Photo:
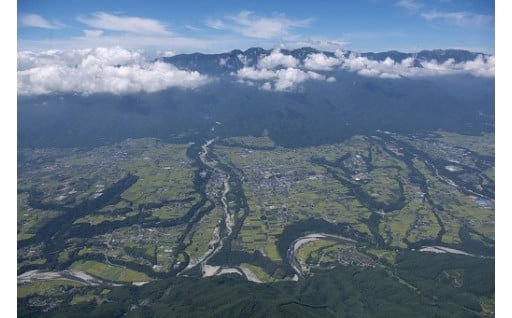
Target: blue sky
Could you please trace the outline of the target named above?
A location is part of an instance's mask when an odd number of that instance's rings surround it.
[[[200,51],[209,53],[229,51],[236,48],[245,49],[256,46],[267,48],[282,46],[290,48],[308,46],[329,50],[340,48],[362,52],[396,50],[412,52],[423,49],[446,48],[460,48],[494,54],[495,46],[495,14],[494,1],[484,0],[467,1],[447,0],[394,0],[318,1],[226,1],[164,1],[90,0],[84,1],[24,0],[17,3],[18,41],[18,50],[78,49],[83,48],[120,46],[129,49],[181,53]]]

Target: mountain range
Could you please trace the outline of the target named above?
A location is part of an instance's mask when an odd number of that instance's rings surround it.
[[[461,50],[438,50],[404,53],[393,51],[377,53],[321,52],[310,47],[293,50],[252,48],[245,51],[237,50],[220,54],[184,54],[160,58],[152,62],[169,63],[174,67],[207,75],[210,81],[206,84],[192,89],[173,87],[152,93],[140,92],[121,94],[98,93],[86,95],[70,92],[35,95],[18,95],[18,147],[73,146],[94,146],[130,138],[145,137],[174,138],[178,135],[187,140],[214,134],[218,137],[248,135],[260,136],[265,132],[280,145],[289,147],[304,146],[339,141],[359,133],[370,133],[378,129],[407,133],[422,133],[438,129],[473,134],[494,130],[494,76],[478,76],[478,66],[493,56]]]
[[[168,57],[163,57],[156,59],[164,62],[169,63],[183,69],[192,70],[211,75],[227,75],[244,67],[254,67],[258,65],[258,60],[265,56],[269,56],[274,50],[266,50],[262,48],[250,48],[244,51],[238,49],[223,53],[217,54],[205,54],[201,53],[181,54]],[[474,60],[478,55],[489,56],[488,54],[466,51],[468,50],[452,49],[443,50],[437,49],[435,50],[425,50],[415,53],[405,53],[397,51],[373,52],[360,53],[351,51],[341,51],[338,56],[342,55],[347,59],[351,54],[366,58],[372,61],[384,61],[387,57],[398,63],[409,57],[414,59],[413,66],[422,68],[421,62],[435,60],[441,64],[452,58],[455,63],[459,63]],[[310,54],[324,54],[325,56],[333,58],[337,56],[336,52],[322,51],[309,47],[305,47],[293,50],[281,49],[279,50],[283,55],[292,57],[300,61],[304,61]]]

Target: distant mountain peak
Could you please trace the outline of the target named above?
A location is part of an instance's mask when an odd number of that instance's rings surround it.
[[[201,73],[218,76],[227,75],[231,74],[245,67],[257,67],[259,60],[271,54],[277,50],[284,56],[291,56],[302,63],[313,54],[323,54],[328,57],[335,57],[337,53],[327,51],[323,51],[310,47],[305,47],[293,49],[265,49],[260,47],[252,47],[243,51],[239,49],[235,49],[229,52],[213,54],[196,53],[186,54],[180,54],[170,57],[165,57],[159,58],[159,60],[172,64],[179,68],[197,71]],[[365,52],[361,53],[353,51],[343,51],[345,58],[354,53],[357,56],[366,58],[371,61],[384,61],[389,58],[398,64],[409,57],[414,59],[412,66],[422,68],[421,62],[436,60],[439,63],[443,63],[450,59],[457,63],[473,60],[479,55],[490,56],[486,54],[471,52],[466,50],[458,49],[435,49],[431,50],[424,50],[413,53],[407,53],[394,50],[382,52]]]

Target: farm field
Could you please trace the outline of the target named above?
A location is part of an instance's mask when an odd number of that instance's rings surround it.
[[[20,151],[18,190],[18,269],[20,274],[33,269],[49,271],[76,270],[89,274],[103,284],[143,284],[175,276],[196,277],[229,274],[266,284],[301,280],[338,267],[373,271],[384,270],[402,285],[412,289],[413,282],[396,271],[405,254],[451,253],[486,259],[494,257],[494,161],[481,153],[490,149],[477,144],[489,142],[491,136],[471,137],[469,144],[454,145],[460,136],[437,131],[423,138],[383,132],[368,136],[357,135],[342,142],[311,147],[283,148],[267,137],[244,136],[177,144],[149,138],[127,140],[114,145],[88,149]],[[84,293],[77,291],[93,287],[75,281],[50,280],[25,283],[18,285],[18,297],[28,301],[52,294],[51,299],[59,299],[66,290],[74,295],[67,300],[71,305],[108,303],[109,296],[95,289]],[[482,296],[478,301],[486,311],[492,311],[493,297]],[[453,281],[461,281],[461,272],[448,270],[444,275]],[[294,251],[294,244],[302,239],[307,240]]]

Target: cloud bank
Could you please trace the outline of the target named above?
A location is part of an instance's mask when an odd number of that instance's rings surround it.
[[[436,60],[424,61],[417,61],[421,67],[414,66],[415,59],[413,57],[405,58],[400,62],[394,61],[390,56],[381,61],[376,60],[372,60],[354,53],[352,53],[347,56],[341,51],[337,51],[334,57],[327,56],[323,53],[316,53],[308,55],[303,64],[306,69],[320,71],[331,71],[337,69],[341,69],[357,73],[360,75],[369,77],[390,78],[433,76],[437,76],[459,74],[469,74],[481,77],[493,77],[495,70],[495,56],[489,56],[479,55],[473,60],[457,63],[453,59],[449,59],[442,63],[437,62]]]
[[[305,71],[292,67],[275,70],[263,69],[259,69],[252,67],[244,67],[237,72],[236,75],[240,82],[245,84],[254,85],[254,81],[264,81],[260,88],[265,90],[286,91],[291,91],[297,88],[298,85],[308,80],[326,80],[326,76],[310,71]]]
[[[195,71],[180,70],[172,65],[162,62],[152,62],[146,61],[140,52],[130,51],[118,47],[62,51],[48,51],[39,53],[24,51],[18,53],[17,87],[19,95],[37,95],[58,92],[73,92],[85,95],[97,93],[110,93],[117,94],[141,92],[155,92],[171,87],[195,88],[208,83],[211,79]]]
[[[299,60],[290,55],[284,55],[279,49],[275,49],[270,54],[259,59],[258,64],[259,68],[273,69],[280,66],[287,68],[291,67],[295,67],[299,64]]]
[[[204,22],[208,27],[219,30],[225,30],[240,34],[251,38],[266,39],[289,35],[292,29],[299,27],[303,27],[307,26],[311,23],[312,19],[289,19],[283,14],[277,14],[271,17],[256,16],[251,11],[242,11],[237,14],[228,16],[223,19],[209,19]]]
[[[258,86],[262,89],[280,91],[293,91],[306,81],[311,80],[325,81],[331,83],[336,81],[334,71],[347,71],[356,73],[362,76],[389,79],[398,79],[404,77],[412,78],[416,77],[437,76],[460,74],[469,74],[479,77],[493,77],[495,70],[495,57],[479,55],[473,60],[457,63],[453,59],[449,59],[442,63],[432,60],[416,60],[412,57],[406,58],[401,61],[396,61],[389,57],[382,60],[373,60],[355,53],[347,54],[341,50],[329,55],[322,53],[312,53],[308,55],[301,61],[290,55],[283,54],[280,50],[276,49],[266,56],[260,56],[255,66],[245,66],[233,74],[239,82],[254,86]]]
[[[59,92],[73,92],[84,95],[99,93],[110,93],[117,94],[160,91],[170,87],[196,88],[212,81],[215,74],[205,75],[193,70],[183,70],[162,61],[148,61],[140,51],[131,51],[118,47],[61,51],[54,50],[37,53],[30,51],[22,51],[18,53],[18,65],[17,80],[19,95],[35,95]],[[397,62],[390,57],[380,60],[373,60],[356,53],[349,53],[339,50],[334,53],[311,53],[302,58],[295,57],[279,49],[275,49],[268,54],[263,54],[250,63],[248,57],[240,53],[236,56],[243,64],[242,68],[230,73],[237,82],[272,91],[292,91],[301,89],[301,85],[307,81],[323,81],[329,83],[336,82],[336,73],[342,71],[353,72],[362,76],[389,79],[468,74],[479,77],[494,77],[495,69],[495,56],[477,55],[475,59],[456,63],[454,59],[448,59],[442,63],[435,60],[421,60],[412,56]],[[217,63],[221,67],[227,63],[227,59],[212,59],[212,63]],[[172,56],[175,52],[160,52],[161,55]]]
[[[296,89],[298,85],[308,80],[320,80],[325,81],[328,77],[315,72],[307,70],[303,70],[299,68],[300,61],[292,56],[283,54],[280,49],[275,49],[268,55],[260,57],[256,67],[243,67],[234,74],[238,79],[239,82],[251,85],[255,85],[254,81],[264,82],[259,87],[264,90],[287,91],[291,91]],[[333,82],[333,78],[329,78],[329,82]]]
[[[338,58],[334,57],[329,57],[322,53],[313,53],[315,54],[311,54],[304,60],[304,64],[305,68],[313,70],[318,70],[327,71],[332,70],[332,68],[341,64],[341,62]]]
[[[414,67],[415,60],[411,57],[405,59],[400,62],[396,62],[392,58],[388,57],[382,61],[371,60],[365,57],[359,56],[355,54],[351,54],[347,57],[341,55],[339,58],[340,68],[357,73],[363,76],[386,78],[415,77],[428,76],[437,76],[459,74],[470,74],[475,76],[494,77],[494,65],[495,61],[494,56],[487,56],[479,55],[472,61],[457,63],[452,59],[448,59],[444,63],[440,63],[435,60],[425,61],[419,61],[420,67]]]

